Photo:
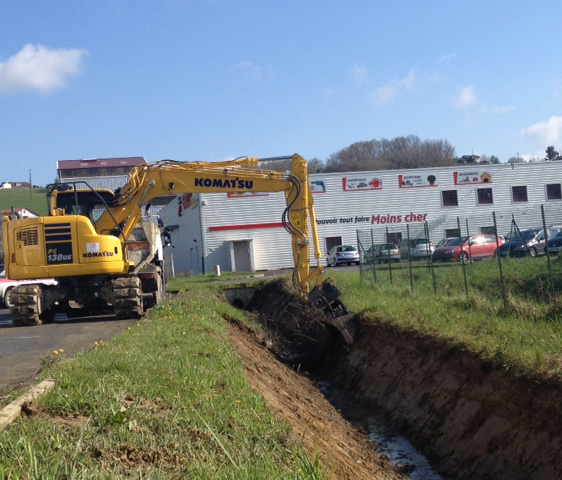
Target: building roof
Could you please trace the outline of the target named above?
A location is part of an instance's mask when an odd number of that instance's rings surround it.
[[[93,168],[122,167],[133,167],[139,165],[145,164],[148,162],[142,157],[126,157],[124,158],[100,158],[92,159],[70,160],[61,160],[57,162],[57,170],[63,170]]]
[[[12,212],[12,209],[6,209],[0,210],[0,216],[9,215],[13,213],[24,214],[28,214],[35,217],[36,217],[40,216],[35,212],[26,208],[14,208]]]
[[[66,183],[71,183],[75,181],[85,181],[90,186],[95,189],[104,189],[115,190],[118,188],[124,186],[128,179],[127,175],[120,175],[118,176],[88,177],[63,178],[65,179],[61,180]],[[85,185],[77,185],[78,188],[85,188]]]

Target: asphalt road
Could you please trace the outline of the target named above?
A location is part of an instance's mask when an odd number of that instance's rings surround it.
[[[52,351],[64,349],[64,356],[74,355],[92,348],[97,340],[105,341],[117,335],[130,326],[135,324],[137,320],[114,320],[112,316],[96,317],[90,317],[68,320],[64,314],[57,317],[54,323],[30,327],[13,327],[9,309],[0,309],[0,402],[2,394],[17,387],[29,385],[33,383],[37,374],[41,369],[44,359],[54,355]]]

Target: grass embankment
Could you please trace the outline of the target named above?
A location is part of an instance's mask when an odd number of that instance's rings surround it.
[[[35,188],[30,190],[25,188],[14,188],[10,189],[0,189],[0,210],[8,210],[12,208],[25,208],[34,212],[40,215],[47,215],[48,211],[47,205],[46,192],[45,188]]]
[[[42,376],[57,379],[55,390],[41,399],[37,414],[18,420],[0,435],[0,479],[97,478],[170,478],[215,479],[316,478],[321,475],[316,459],[310,460],[294,439],[288,426],[275,419],[263,399],[249,388],[243,366],[228,341],[227,326],[222,315],[242,318],[243,314],[217,298],[213,292],[219,287],[204,288],[200,285],[188,294],[183,293],[152,310],[148,317],[116,338],[72,359],[64,359],[64,353],[53,354],[54,363]]]
[[[340,274],[336,271],[329,272],[344,295],[344,301],[351,310],[380,318],[384,322],[425,333],[461,344],[484,359],[506,367],[519,374],[535,374],[562,379],[562,258],[555,258],[552,263],[556,296],[552,296],[549,284],[546,258],[507,259],[502,263],[506,284],[506,299],[502,297],[498,264],[496,259],[467,265],[469,292],[467,296],[461,265],[442,265],[435,268],[436,294],[430,271],[420,262],[414,270],[414,284],[412,293],[408,265],[393,265],[393,281],[390,285],[390,272],[384,267],[378,270],[375,284],[373,272],[364,272],[363,281],[358,274]]]

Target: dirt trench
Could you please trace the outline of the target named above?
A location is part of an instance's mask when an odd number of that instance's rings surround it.
[[[562,462],[558,461],[562,450],[562,386],[557,382],[511,376],[506,370],[484,362],[461,347],[410,331],[400,330],[374,318],[363,318],[360,338],[350,348],[333,336],[318,320],[319,314],[302,303],[282,281],[274,281],[260,288],[249,307],[255,312],[265,327],[267,337],[259,339],[238,327],[233,327],[231,337],[245,362],[250,383],[261,392],[277,413],[288,420],[311,450],[316,442],[319,453],[339,479],[409,478],[377,453],[376,446],[367,437],[364,426],[369,415],[383,415],[402,431],[445,479],[535,479],[545,480],[562,478]],[[319,380],[326,381],[346,393],[345,402],[332,406],[316,386]]]

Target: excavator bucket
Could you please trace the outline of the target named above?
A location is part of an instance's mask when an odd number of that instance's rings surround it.
[[[339,331],[347,344],[351,344],[358,338],[360,326],[359,318],[357,314],[351,313],[349,311],[341,299],[341,293],[329,278],[323,282],[321,286],[317,286],[309,293],[309,303],[317,308],[322,309],[328,314],[321,322],[330,325]]]

